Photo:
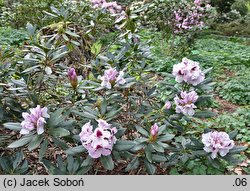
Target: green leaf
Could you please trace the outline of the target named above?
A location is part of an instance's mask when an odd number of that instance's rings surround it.
[[[30,142],[34,137],[36,135],[31,134],[33,135],[29,135],[25,136],[18,140],[12,143],[7,147],[9,148],[15,148],[23,146]]]
[[[86,112],[82,112],[74,111],[75,114],[89,119],[96,119],[98,118],[94,115],[90,113]]]
[[[104,115],[106,113],[107,109],[107,100],[104,98],[101,105],[101,115]]]
[[[120,140],[119,142],[118,140],[114,146],[114,149],[118,151],[125,151],[129,150],[135,146],[135,142],[134,141],[130,141]]]
[[[237,133],[238,135],[238,130],[235,130],[228,133],[230,139],[233,140],[235,137],[236,139]]]
[[[47,124],[48,124],[49,128],[56,127],[59,123],[63,121],[63,118],[62,113],[64,109],[62,108],[59,109],[54,112],[50,114],[50,117]]]
[[[56,128],[51,130],[50,131],[49,133],[53,136],[56,137],[62,137],[70,135],[70,132],[67,130],[63,128]]]
[[[135,126],[137,131],[143,135],[147,137],[149,137],[149,133],[143,128],[137,125]]]
[[[156,154],[152,154],[152,160],[156,162],[163,162],[167,161],[167,158],[165,156]]]
[[[125,128],[119,128],[117,131],[117,133],[115,135],[116,138],[118,138],[122,137],[127,129]]]
[[[79,35],[71,31],[67,30],[66,29],[65,33],[71,36],[79,38],[77,37],[81,37]]]
[[[77,175],[83,175],[87,173],[92,167],[93,166],[84,166],[82,167],[78,170]]]
[[[112,110],[106,114],[105,119],[110,120],[115,117],[115,115],[119,113],[123,108],[121,106],[121,108],[117,110],[115,109]]]
[[[105,169],[109,170],[113,170],[114,168],[114,163],[111,156],[110,155],[108,156],[101,156],[100,160]]]
[[[195,113],[194,116],[194,117],[201,118],[208,118],[216,116],[216,113],[209,111],[199,111]]]
[[[100,53],[102,46],[102,44],[98,41],[94,43],[91,47],[91,53],[95,55],[98,55]]]
[[[11,122],[3,124],[4,127],[11,130],[20,131],[21,129],[21,124],[19,123],[12,123]]]
[[[21,164],[23,157],[23,152],[21,151],[19,152],[17,152],[15,156],[15,160],[13,162],[13,168],[14,170],[18,167],[16,166],[19,166],[19,164]]]
[[[150,173],[151,175],[155,174],[156,170],[156,169],[155,165],[154,165],[150,163],[146,160],[144,160],[144,162],[146,169],[149,175]]]
[[[174,138],[175,135],[171,134],[166,134],[162,136],[161,136],[156,140],[159,141],[163,142],[168,141]]]
[[[148,146],[146,147],[145,147],[144,151],[147,159],[151,164],[152,162],[152,153]]]
[[[31,151],[35,149],[40,146],[41,141],[42,143],[43,137],[42,135],[35,135],[35,136],[30,142],[28,146],[28,150]]]
[[[69,155],[75,155],[76,154],[85,152],[87,150],[81,145],[79,146],[73,147],[66,150],[65,153]]]
[[[163,153],[164,152],[164,148],[162,146],[155,142],[156,143],[151,144],[154,150],[156,150],[158,152]]]
[[[134,169],[137,169],[140,163],[139,162],[139,161],[138,157],[134,157],[136,158],[132,158],[134,159],[129,163],[125,169],[125,171],[130,171]]]
[[[235,147],[230,150],[229,151],[230,154],[236,154],[240,153],[244,151],[249,147],[246,146],[233,146]]]
[[[88,155],[87,157],[83,162],[81,166],[90,166],[94,163],[94,159],[92,158]]]
[[[45,140],[44,141],[41,145],[39,153],[39,161],[41,161],[44,156],[48,146],[48,142],[49,143],[47,139]]]

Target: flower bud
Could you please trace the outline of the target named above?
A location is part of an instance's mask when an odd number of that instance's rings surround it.
[[[167,101],[164,106],[165,109],[168,110],[172,107],[170,106],[172,106],[170,101]]]
[[[151,136],[156,137],[158,135],[159,129],[158,125],[156,124],[154,124],[151,128],[150,130]]]
[[[76,72],[74,68],[71,68],[69,69],[67,75],[68,73],[68,77],[73,88],[75,90],[78,84],[78,81]]]

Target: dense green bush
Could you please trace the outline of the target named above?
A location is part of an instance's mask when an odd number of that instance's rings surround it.
[[[232,4],[236,1],[234,0],[211,0],[211,2],[212,6],[216,7],[219,13],[226,13],[231,11],[231,8]]]
[[[248,13],[248,9],[246,0],[237,0],[232,4],[231,9],[234,10],[238,11],[242,16],[244,16]]]
[[[64,1],[60,0],[42,0],[44,1],[36,0],[27,0],[17,1],[13,0],[9,1],[3,0],[3,4],[0,8],[1,9],[0,16],[0,26],[10,26],[14,28],[23,27],[25,27],[28,22],[32,23],[36,23],[39,27],[48,23],[44,17],[43,11],[47,11],[49,10],[51,5],[59,5]]]

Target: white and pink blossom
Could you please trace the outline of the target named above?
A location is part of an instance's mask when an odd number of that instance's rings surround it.
[[[22,130],[21,128],[20,134],[29,134],[30,132],[31,131],[35,129],[37,130],[37,134],[42,134],[44,131],[44,125],[46,124],[46,120],[45,119],[50,117],[50,115],[48,113],[47,107],[41,108],[38,104],[36,108],[32,108],[30,109],[30,113],[24,112],[22,114],[24,121],[21,122]]]
[[[126,80],[123,78],[124,74],[124,72],[122,71],[118,72],[115,68],[111,68],[109,69],[104,71],[104,75],[101,77],[100,78],[102,81],[101,86],[103,87],[107,87],[105,88],[110,89],[113,87],[111,86],[117,85],[121,85],[125,84]]]
[[[173,66],[173,70],[172,74],[175,76],[175,80],[179,83],[185,82],[194,86],[195,86],[201,83],[205,79],[205,75],[201,70],[198,62],[193,61],[186,58],[183,58],[181,63],[176,64]]]
[[[211,152],[211,158],[214,159],[217,157],[218,153],[223,157],[226,156],[230,149],[232,149],[234,146],[234,141],[230,139],[228,134],[224,132],[220,132],[214,131],[202,135],[202,141],[204,145],[204,150],[209,153]]]
[[[184,113],[182,114],[191,116],[194,115],[195,112],[194,109],[197,108],[194,103],[197,101],[198,97],[197,93],[194,91],[192,91],[188,93],[185,91],[180,93],[180,97],[176,95],[176,97],[174,99],[176,106],[176,113]]]
[[[80,139],[83,145],[88,151],[89,155],[93,158],[98,158],[102,156],[107,156],[111,154],[113,146],[116,142],[116,139],[115,134],[117,133],[117,129],[110,124],[109,124],[104,120],[101,119],[97,120],[98,124],[97,128],[93,130],[93,128],[89,122],[84,125],[80,134],[79,133]]]

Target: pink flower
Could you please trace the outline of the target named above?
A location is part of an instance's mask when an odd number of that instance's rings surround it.
[[[172,106],[170,101],[166,101],[165,105],[164,106],[166,110],[167,108],[167,110],[171,108],[171,106]]]
[[[179,83],[183,82],[183,81],[194,86],[195,86],[201,83],[205,79],[205,75],[201,70],[198,62],[195,62],[186,58],[183,58],[181,63],[177,64],[174,65],[172,74],[175,76],[175,80]]]
[[[191,116],[195,114],[194,109],[197,108],[194,104],[197,101],[198,97],[197,93],[194,91],[192,91],[188,93],[185,91],[180,93],[180,99],[176,94],[176,97],[174,99],[176,106],[176,113],[184,113],[182,114],[187,115]]]
[[[220,132],[214,131],[202,135],[202,141],[204,145],[204,150],[207,152],[211,152],[211,158],[213,159],[217,157],[217,156],[219,152],[220,156],[224,157],[229,151],[231,149],[234,147],[234,141],[230,139],[228,134],[224,132]]]
[[[20,134],[29,134],[29,132],[36,128],[37,130],[37,134],[42,134],[44,131],[44,125],[46,122],[45,118],[49,118],[50,116],[47,112],[47,107],[41,108],[38,104],[36,108],[31,108],[30,110],[30,114],[26,112],[22,113],[22,115],[24,119],[25,120],[21,122],[22,130],[21,128]]]
[[[101,119],[98,120],[98,126],[93,132],[93,128],[90,123],[91,122],[86,123],[82,128],[82,130],[80,134],[79,133],[80,139],[83,145],[88,151],[89,155],[93,158],[98,158],[102,156],[100,155],[106,156],[110,155],[112,151],[113,146],[116,142],[116,139],[115,134],[118,130],[114,127],[112,128],[111,124],[109,124],[105,121]]]
[[[119,5],[118,5],[116,1],[114,2],[107,2],[104,0],[91,0],[91,2],[94,8],[101,8],[107,10],[112,14],[119,13],[122,11],[122,7]]]
[[[158,125],[156,124],[154,124],[151,128],[150,130],[151,136],[156,137],[158,135],[159,129]]]
[[[105,75],[100,78],[102,81],[101,86],[110,89],[113,87],[111,86],[117,85],[121,85],[125,83],[126,82],[124,78],[123,77],[124,73],[125,72],[121,71],[118,73],[116,69],[112,68],[111,68],[107,70],[105,70],[104,74]]]
[[[76,72],[74,68],[70,68],[68,71],[68,77],[73,88],[73,89],[77,89],[76,88],[78,84],[78,81]]]

